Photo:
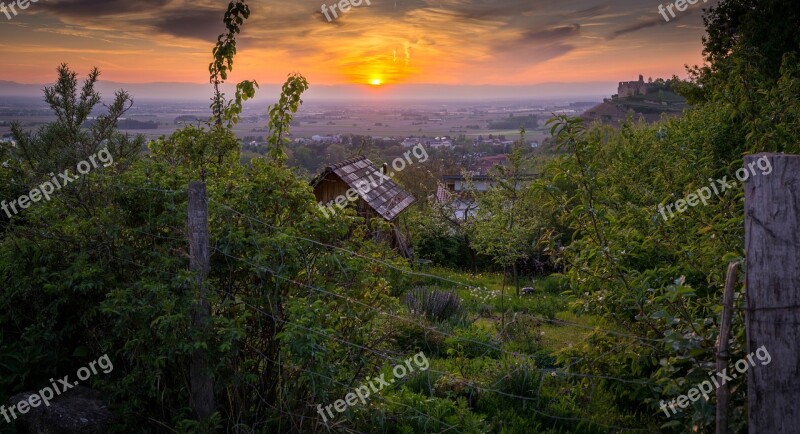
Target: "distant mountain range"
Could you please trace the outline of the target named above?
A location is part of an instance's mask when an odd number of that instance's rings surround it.
[[[585,83],[552,83],[522,86],[475,86],[422,84],[402,85],[385,85],[380,88],[354,85],[312,85],[304,98],[309,101],[384,101],[388,100],[407,101],[470,101],[493,100],[600,100],[614,93],[618,83],[604,82],[587,82]],[[175,83],[119,83],[100,80],[97,88],[106,99],[117,90],[124,89],[136,99],[184,101],[207,101],[211,95],[211,84]],[[0,97],[41,97],[44,84],[25,84],[9,81],[0,81]],[[278,97],[280,90],[280,85],[265,85],[260,88],[256,102],[262,100],[266,103]],[[225,93],[232,93],[233,85],[224,86]]]

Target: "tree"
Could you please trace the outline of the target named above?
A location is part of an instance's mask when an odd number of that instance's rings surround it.
[[[435,222],[443,225],[447,228],[447,232],[457,239],[461,240],[468,253],[470,268],[473,273],[477,273],[477,253],[473,245],[473,237],[475,233],[475,220],[478,207],[478,194],[473,183],[471,173],[466,170],[462,171],[463,179],[461,191],[457,192],[446,192],[446,196],[442,202],[438,201],[436,197],[431,197],[431,213]]]
[[[74,168],[77,163],[96,153],[102,148],[107,147],[112,154],[121,158],[130,157],[138,153],[143,148],[144,138],[140,135],[131,139],[117,131],[118,120],[133,106],[133,99],[124,91],[117,91],[106,113],[99,116],[89,129],[83,128],[93,110],[101,101],[100,94],[94,89],[101,72],[95,68],[91,70],[82,86],[78,86],[77,72],[71,71],[67,64],[61,64],[57,69],[58,77],[55,85],[44,88],[45,101],[56,116],[56,121],[42,127],[35,133],[25,131],[19,123],[13,122],[11,126],[12,136],[16,142],[16,146],[6,143],[1,144],[10,159],[7,169],[14,173],[14,185],[26,191],[28,186],[47,179],[49,173],[59,172],[67,168]]]
[[[491,171],[492,187],[478,199],[480,204],[476,224],[476,233],[473,245],[478,252],[492,257],[496,263],[505,269],[512,267],[517,296],[521,295],[517,265],[519,261],[528,257],[532,249],[532,237],[535,226],[531,220],[534,215],[531,197],[527,190],[531,182],[531,161],[525,146],[525,129],[521,128],[520,137],[508,158],[508,164],[495,166]]]
[[[797,2],[789,0],[724,0],[707,10],[703,17],[708,36],[703,37],[705,65],[688,68],[694,85],[681,84],[677,90],[692,104],[708,102],[714,99],[714,92],[725,94],[728,100],[739,99],[745,111],[751,110],[754,96],[754,89],[767,83],[775,83],[790,68],[797,64],[797,59],[800,52],[800,9]]]
[[[718,4],[710,7],[703,18],[708,36],[703,38],[705,60],[717,71],[727,64],[726,60],[739,56],[758,61],[759,72],[775,81],[780,75],[780,70],[785,54],[800,54],[800,8],[796,2],[791,0],[723,0]]]

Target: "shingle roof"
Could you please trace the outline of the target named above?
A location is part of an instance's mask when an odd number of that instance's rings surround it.
[[[439,183],[437,187],[437,191],[436,195],[437,203],[445,203],[449,201],[452,197],[452,195],[445,186],[440,183]]]
[[[385,179],[378,175],[381,171],[376,165],[364,156],[359,156],[327,167],[324,172],[317,177],[312,184],[316,185],[331,173],[335,173],[340,178],[350,187],[357,190],[360,197],[383,218],[388,221],[392,221],[415,202],[415,198],[390,179]],[[360,185],[364,191],[358,191]],[[389,173],[390,178],[393,173]],[[365,188],[367,184],[369,189]]]

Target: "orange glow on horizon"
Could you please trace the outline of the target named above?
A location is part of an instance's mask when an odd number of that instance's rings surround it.
[[[302,1],[289,3],[268,13],[253,13],[243,33],[248,39],[237,53],[235,70],[229,78],[229,83],[253,79],[262,84],[281,85],[289,71],[299,71],[314,85],[363,87],[377,94],[399,92],[408,85],[475,86],[528,86],[555,83],[607,84],[612,87],[620,81],[634,80],[642,72],[646,78],[685,76],[684,65],[703,64],[701,37],[705,32],[699,15],[692,16],[677,27],[669,23],[642,27],[637,21],[649,7],[627,0],[634,8],[571,16],[575,8],[555,2],[533,8],[526,2],[514,2],[492,14],[482,13],[493,9],[479,0],[455,0],[444,2],[412,2],[402,5],[356,9],[336,26],[309,17],[310,11],[319,14],[318,6]],[[207,70],[215,37],[214,32],[180,28],[164,28],[155,33],[146,16],[159,17],[159,7],[131,14],[119,12],[120,23],[109,24],[106,17],[91,13],[57,14],[54,9],[39,8],[15,19],[15,27],[5,26],[0,33],[5,37],[0,49],[11,61],[0,72],[0,79],[29,84],[53,83],[55,67],[63,62],[83,76],[96,65],[102,72],[101,80],[127,84],[177,83],[208,84]],[[111,39],[108,34],[112,26],[123,31]]]

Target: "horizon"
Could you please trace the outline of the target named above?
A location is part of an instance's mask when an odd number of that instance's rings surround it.
[[[311,85],[304,98],[307,102],[337,102],[356,101],[362,103],[387,101],[406,102],[445,102],[470,103],[513,101],[554,102],[579,101],[583,99],[598,101],[611,96],[617,89],[617,82],[579,82],[577,83],[546,83],[535,85],[459,85],[411,84],[391,86],[377,94],[364,86],[356,85]],[[207,101],[211,95],[212,85],[208,83],[173,83],[163,82],[141,83],[125,83],[101,80],[97,84],[101,94],[110,96],[115,90],[122,89],[130,93],[133,98],[143,101],[177,101],[190,102]],[[44,87],[54,83],[23,84],[14,81],[0,80],[0,98],[40,98]],[[280,85],[274,84],[260,85],[252,104],[263,100],[276,98],[280,91]],[[229,94],[235,89],[232,84],[228,83],[222,86],[223,91]]]

